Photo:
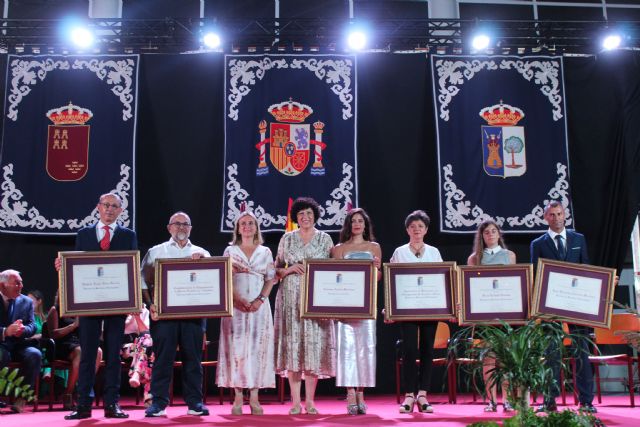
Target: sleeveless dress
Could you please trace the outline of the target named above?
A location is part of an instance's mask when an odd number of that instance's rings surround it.
[[[269,300],[267,298],[256,312],[249,313],[241,311],[234,307],[233,317],[226,317],[221,319],[218,360],[218,367],[216,371],[217,383],[218,387],[237,388],[275,388],[274,353],[274,328]],[[246,273],[233,273],[233,293],[247,301],[251,301],[259,295],[266,280],[272,280],[276,274],[271,249],[259,245],[249,259],[236,244],[225,248],[224,255],[232,257],[237,263],[250,270]]]
[[[375,387],[376,367],[376,321],[371,319],[355,319],[353,320],[340,320],[336,322],[336,387]],[[343,259],[373,259],[373,253],[360,251],[346,253]]]
[[[275,365],[276,373],[286,377],[288,371],[299,372],[321,378],[335,377],[335,365],[334,322],[330,320],[300,319],[300,291],[303,275],[291,274],[283,278],[279,286],[275,304],[275,322],[276,350]],[[294,231],[284,234],[279,244],[277,258],[279,263],[283,262],[289,265],[300,263],[305,259],[318,258],[329,258],[333,242],[327,233],[317,231],[312,239],[305,245],[301,238],[298,231]]]

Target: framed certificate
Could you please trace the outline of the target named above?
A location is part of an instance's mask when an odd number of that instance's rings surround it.
[[[530,307],[533,270],[532,264],[513,264],[508,265],[464,266],[459,267],[458,291],[460,306],[459,321],[461,325],[466,325],[479,323],[486,324],[499,324],[503,321],[509,324],[523,324],[527,322],[530,316]]]
[[[160,319],[173,319],[229,317],[233,315],[232,265],[230,257],[209,257],[200,259],[184,258],[158,259],[155,262],[155,278],[154,301]]]
[[[616,269],[564,262],[540,258],[538,262],[535,285],[533,294],[532,315],[542,317],[559,319],[569,323],[594,327],[609,328],[611,320],[613,292]]]
[[[385,319],[396,321],[437,320],[448,320],[455,315],[455,292],[457,280],[456,262],[443,262],[441,263],[384,263],[385,291]]]
[[[140,258],[139,251],[117,251],[79,252],[58,252],[61,263],[61,267],[59,271],[59,283],[60,315],[64,317],[81,316],[122,315],[140,311],[142,304],[140,284]]]
[[[377,270],[372,260],[316,259],[304,260],[305,278],[301,292],[301,317],[306,318],[364,319],[376,319],[377,311]]]

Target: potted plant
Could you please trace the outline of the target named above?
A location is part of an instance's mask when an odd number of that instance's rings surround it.
[[[17,398],[21,398],[29,402],[34,399],[34,393],[29,384],[23,384],[24,376],[18,376],[18,369],[16,368],[10,371],[8,367],[5,367],[0,370],[0,396],[4,396]]]

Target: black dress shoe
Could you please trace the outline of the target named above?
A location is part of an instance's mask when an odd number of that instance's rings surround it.
[[[597,409],[590,403],[581,403],[579,407],[579,411],[585,412],[588,413],[597,413]]]
[[[557,405],[554,400],[550,402],[546,402],[538,407],[535,412],[539,413],[542,412],[548,413],[553,412],[557,412],[558,410]]]
[[[116,403],[116,404],[109,405],[105,407],[104,414],[105,418],[127,418],[130,416],[121,410],[120,405]]]
[[[65,416],[65,420],[74,420],[90,418],[92,413],[91,414],[91,409],[87,407],[82,407],[78,406],[76,410]]]

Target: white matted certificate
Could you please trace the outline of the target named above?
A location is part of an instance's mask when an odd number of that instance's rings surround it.
[[[155,286],[153,298],[157,309],[159,319],[178,319],[224,317],[230,317],[233,313],[233,303],[232,270],[230,257],[205,257],[197,259],[188,258],[156,259],[155,264]]]
[[[129,290],[129,273],[127,264],[77,264],[72,266],[74,279],[73,286],[74,302],[78,304],[101,302],[114,302],[127,301],[130,299]]]
[[[305,270],[304,280],[301,284],[301,318],[363,319],[376,319],[376,277],[377,271],[372,260],[347,259],[310,259],[303,262]]]
[[[220,304],[220,277],[219,270],[215,269],[203,269],[199,270],[172,270],[167,272],[167,307],[184,306],[216,305]]]
[[[459,267],[459,289],[458,293],[460,302],[459,323],[463,325],[476,324],[500,324],[505,323],[513,325],[523,324],[528,321],[530,313],[530,292],[532,280],[532,264],[509,264],[507,265],[471,265]]]
[[[365,273],[361,271],[314,271],[314,277],[313,298],[315,306],[346,307],[364,307],[365,303],[364,299],[365,295]]]
[[[61,317],[84,316],[123,315],[140,311],[142,307],[140,284],[139,251],[87,251],[59,252],[60,265],[59,276],[59,295],[60,305],[59,309]]]
[[[395,289],[396,305],[397,309],[418,309],[422,308],[426,309],[447,308],[446,276],[442,274],[430,274],[400,274],[395,277]]]
[[[539,258],[538,262],[535,289],[534,290],[532,315],[579,325],[609,329],[611,324],[612,303],[616,276],[616,270],[611,268]]]
[[[602,284],[602,280],[597,278],[583,277],[557,272],[549,272],[546,298],[546,307],[565,310],[592,315],[597,315],[599,311],[600,307]]]
[[[469,300],[471,313],[509,313],[523,311],[521,278],[516,276],[505,276],[501,277],[470,277],[470,291]]]

